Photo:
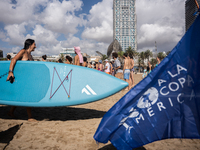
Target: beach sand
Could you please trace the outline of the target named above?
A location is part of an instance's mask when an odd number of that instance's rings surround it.
[[[0,106],[0,150],[29,150],[33,149],[44,150],[42,149],[51,150],[117,150],[111,143],[103,144],[97,144],[93,138],[93,136],[103,116],[122,96],[126,94],[127,91],[123,90],[115,94],[102,100],[87,104],[75,106],[67,107],[41,108],[32,108],[32,113],[34,117],[39,122],[27,122],[27,116],[26,109],[22,107],[17,107],[15,114],[19,119],[14,119],[10,118],[7,114],[11,106]],[[157,141],[143,146],[134,150],[178,150],[176,149],[185,150],[200,150],[200,140],[196,139],[166,139],[168,140]],[[135,83],[136,85],[142,78],[141,74],[134,75]]]

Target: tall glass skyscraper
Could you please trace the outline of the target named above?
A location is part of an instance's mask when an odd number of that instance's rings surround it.
[[[131,49],[137,50],[137,42],[136,23],[136,9],[135,4],[136,0],[113,0],[113,39],[117,39],[117,40],[120,44],[122,46],[122,50],[124,51],[130,46],[133,48]]]

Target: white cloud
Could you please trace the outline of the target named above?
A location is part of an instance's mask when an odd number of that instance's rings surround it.
[[[36,56],[40,56],[45,54],[48,55],[56,55],[54,54],[58,55],[61,49],[61,47],[60,43],[56,43],[58,44],[52,45],[43,46],[43,45],[36,48],[35,50],[32,54]]]
[[[46,46],[50,44],[52,45],[57,43],[58,41],[56,39],[58,34],[51,31],[47,29],[46,29],[40,25],[36,25],[35,30],[34,28],[33,33],[35,37],[34,39],[38,41],[38,43],[43,44],[41,45]]]
[[[75,46],[79,46],[81,48],[81,52],[86,53],[92,55],[96,55],[96,51],[100,51],[105,54],[106,54],[106,52],[108,44],[101,42],[97,42],[94,40],[84,40],[84,39],[82,40],[77,37],[76,37],[71,34],[68,37],[67,35],[67,40],[61,42],[61,47],[66,48],[66,47],[69,48],[73,48]]]
[[[67,40],[63,41],[62,42],[62,47],[68,47],[72,48],[74,46],[79,46],[79,43],[82,41],[77,37],[76,37],[72,34],[68,34],[70,35],[66,36]]]
[[[5,28],[3,29],[5,29],[7,33],[6,36],[7,34],[7,40],[5,40],[11,44],[21,46],[19,45],[23,45],[22,44],[25,39],[24,33],[25,34],[26,34],[26,30],[25,27],[27,24],[28,23],[24,22],[20,24],[14,24],[5,26]]]
[[[113,19],[112,21],[113,15],[113,9],[112,11],[113,4],[113,0],[103,0],[103,1],[98,3],[94,5],[90,11],[90,15],[88,17],[89,20],[88,24],[93,27],[100,26],[103,21],[107,21],[112,27],[113,23]]]
[[[136,1],[137,24],[137,32],[138,46],[138,50],[144,50],[144,48],[148,49],[152,49],[155,43],[156,40],[158,48],[157,46],[158,51],[168,51],[172,50],[172,49],[181,38],[184,34],[185,16],[184,7],[185,1],[181,0],[169,0],[171,1],[163,0],[144,0],[142,1]]]
[[[44,6],[47,1],[49,0],[35,0],[31,1],[27,0],[28,1],[21,0],[17,0],[17,2],[16,4],[12,4],[10,0],[1,0],[0,3],[0,14],[4,14],[2,15],[0,15],[0,21],[4,22],[6,24],[19,24],[26,21],[31,19],[35,19],[35,16],[34,16],[36,12],[34,11],[38,9],[37,7],[40,6]]]
[[[76,29],[78,25],[82,25],[83,22],[82,18],[76,17],[74,13],[75,11],[80,10],[81,10],[82,3],[83,2],[79,0],[71,1],[63,1],[62,3],[54,0],[54,1],[49,3],[43,12],[37,16],[38,21],[45,25],[47,28],[53,31],[65,34],[71,33],[75,34],[77,31],[77,29]]]
[[[83,52],[89,54],[93,55],[97,55],[96,52],[97,51],[98,51],[104,54],[108,54],[107,53],[108,44],[103,42],[96,43],[95,41],[86,40],[81,42],[82,50]]]
[[[33,31],[33,36],[29,35],[26,36],[26,39],[29,38],[35,39],[36,44],[37,48],[35,50],[34,55],[39,55],[46,54],[50,55],[55,54],[59,54],[59,50],[62,48],[59,46],[59,41],[57,39],[58,34],[47,29],[40,25],[36,25],[35,29]],[[57,49],[55,48],[56,46],[57,48]]]
[[[144,24],[139,28],[141,35],[140,33],[140,38],[138,40],[138,44],[143,43],[141,44],[149,45],[149,47],[152,43],[151,42],[159,41],[160,44],[163,44],[167,42],[169,43],[173,41],[174,41],[178,42],[176,41],[180,40],[180,34],[183,33],[183,28],[181,27],[166,26],[164,25],[162,26],[158,24]]]
[[[13,47],[11,51],[17,53],[18,52],[23,48],[16,46],[18,47]],[[10,51],[9,50],[9,52],[10,52]]]
[[[111,43],[113,38],[113,30],[108,22],[104,21],[101,24],[101,26],[91,27],[92,28],[87,27],[83,33],[82,37],[84,38],[91,39],[95,40],[100,42]]]
[[[5,39],[6,37],[5,32],[1,31],[0,32],[0,39]]]
[[[76,33],[77,31],[76,27],[83,24],[83,22],[82,17],[76,17],[74,14],[75,11],[81,10],[81,7],[83,4],[81,0],[66,1],[50,0],[52,1],[46,0],[26,0],[28,1],[21,0],[17,0],[16,4],[9,3],[11,2],[7,0],[1,0],[0,3],[0,13],[4,15],[0,15],[0,21],[5,23],[6,24],[20,24],[24,22],[31,21],[32,21],[44,24],[45,26],[53,31],[66,34],[71,33]]]
[[[113,12],[112,8],[113,4],[113,0],[102,0],[104,1],[100,2],[93,6],[91,10],[90,9],[90,13],[88,16],[88,21],[87,26],[82,35],[83,38],[95,40],[99,42],[111,43],[113,39]]]
[[[31,35],[27,33],[26,26],[30,25],[27,23],[24,23],[20,24],[7,25],[5,28],[5,29],[7,32],[7,37],[6,41],[10,43],[10,44],[17,45],[21,47],[20,49],[22,49],[24,44],[24,41],[29,38],[34,39],[38,50],[35,51],[34,55],[38,55],[43,53],[54,54],[59,54],[59,49],[53,48],[56,47],[59,42],[56,38],[57,38],[58,34],[41,26],[42,25],[35,25]],[[16,52],[17,49],[19,52],[19,47],[15,48],[16,47],[12,48],[12,52]],[[60,48],[61,50],[61,47]]]

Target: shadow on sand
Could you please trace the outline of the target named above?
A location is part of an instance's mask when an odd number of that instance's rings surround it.
[[[35,119],[39,121],[43,120],[48,121],[58,121],[77,120],[81,120],[97,118],[102,118],[105,113],[106,113],[105,111],[101,111],[90,109],[81,108],[63,107],[41,107],[35,108],[35,107],[30,110],[32,110],[32,114]],[[14,113],[14,114],[16,117],[17,118],[12,118],[9,116],[8,115],[9,109],[10,111],[11,106],[1,106],[0,109],[0,118],[5,119],[15,119],[26,120],[28,119],[26,109],[25,107],[17,107]]]
[[[112,144],[108,144],[110,145],[107,145],[97,150],[117,150]],[[134,150],[147,150],[143,147],[141,147],[133,149]]]
[[[10,141],[12,141],[12,140],[14,136],[20,128],[23,123],[19,125],[16,125],[10,128],[5,131],[1,131],[0,134],[0,143],[4,143],[7,144],[4,148],[3,150],[9,145]]]

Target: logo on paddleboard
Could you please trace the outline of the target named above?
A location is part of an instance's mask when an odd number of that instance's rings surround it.
[[[82,93],[86,93],[88,95],[92,95],[90,94],[95,95],[97,95],[89,85],[86,85],[86,87],[82,89]]]

